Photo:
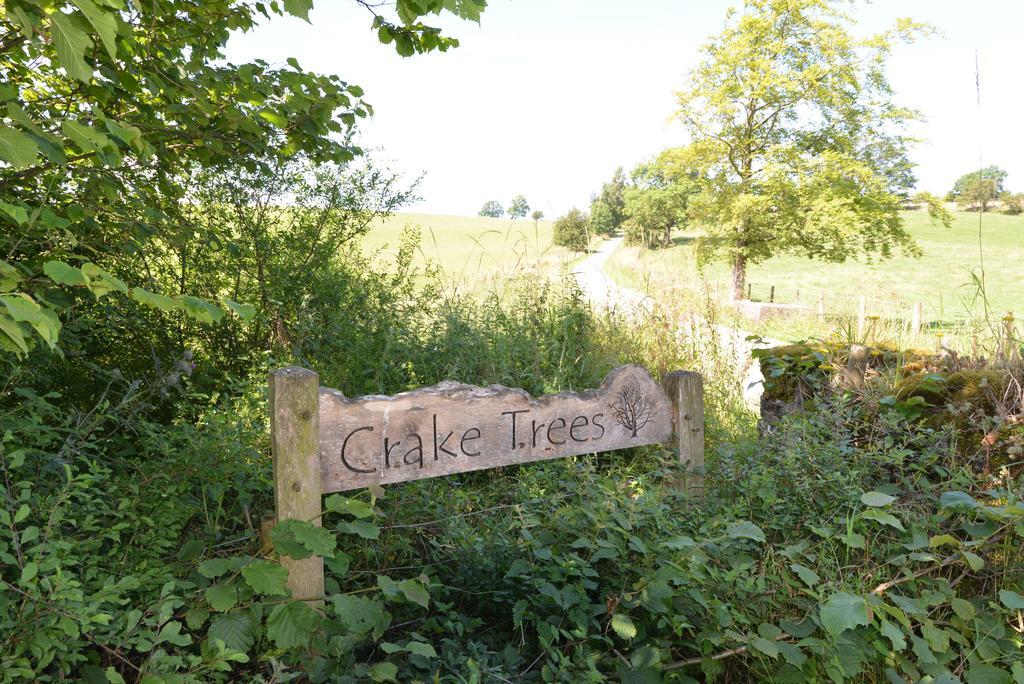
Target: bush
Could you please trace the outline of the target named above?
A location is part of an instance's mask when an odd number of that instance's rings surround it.
[[[566,247],[574,251],[580,252],[588,249],[591,237],[589,217],[574,207],[564,216],[557,219],[553,227],[553,241],[555,245]]]
[[[1006,193],[1000,198],[1003,206],[1003,213],[1011,215],[1018,215],[1024,212],[1024,193]]]

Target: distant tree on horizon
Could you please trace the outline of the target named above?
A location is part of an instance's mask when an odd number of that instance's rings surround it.
[[[591,203],[591,222],[594,232],[601,234],[611,234],[621,227],[626,217],[624,193],[627,187],[627,179],[622,167],[618,167],[615,172],[610,182],[603,184],[600,194],[593,196]]]
[[[996,165],[990,166],[964,174],[955,182],[953,187],[947,195],[947,200],[954,201],[962,208],[978,208],[984,213],[992,202],[1006,193],[1004,185],[1008,173]]]
[[[495,218],[501,218],[504,214],[504,210],[501,205],[501,203],[496,200],[490,200],[485,203],[478,214],[479,216]]]
[[[589,246],[591,234],[588,216],[574,206],[568,213],[555,221],[553,229],[553,244],[562,246],[578,252],[586,251]]]
[[[518,218],[522,218],[527,216],[530,209],[528,202],[522,194],[520,194],[513,198],[510,206],[507,211],[510,217],[514,220]]]
[[[543,211],[536,210],[532,213],[531,217],[535,223],[535,226],[544,216]]]

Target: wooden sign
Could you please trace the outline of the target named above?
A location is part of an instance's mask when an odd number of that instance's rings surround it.
[[[669,373],[660,385],[641,366],[629,365],[612,370],[598,389],[533,397],[524,391],[495,385],[484,388],[451,382],[392,396],[368,396],[350,400],[336,390],[320,388],[316,372],[292,366],[271,372],[269,384],[276,520],[297,519],[320,524],[322,494],[379,484],[386,484],[581,454],[663,443],[676,450],[687,468],[683,484],[702,494],[703,448],[703,395],[701,375],[684,371]],[[293,597],[317,603],[324,595],[323,559],[317,556],[297,560],[285,556],[280,559],[289,572],[288,583]]]
[[[349,400],[338,391],[321,388],[319,398],[321,486],[324,493],[399,482],[541,460],[667,442],[672,435],[672,406],[663,388],[640,366],[626,365],[612,371],[597,390],[549,395],[534,399],[526,391],[495,385],[485,388],[449,382],[389,397],[376,395]]]

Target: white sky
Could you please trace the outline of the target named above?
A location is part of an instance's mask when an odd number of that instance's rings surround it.
[[[425,174],[416,211],[474,215],[486,200],[497,199],[505,206],[519,192],[551,218],[575,205],[585,208],[590,197],[620,164],[628,169],[666,147],[686,142],[682,128],[669,121],[674,110],[674,91],[684,86],[686,71],[697,62],[699,45],[723,27],[725,9],[741,0],[491,0],[480,24],[443,20],[442,25],[462,42],[454,51],[403,58],[376,40],[369,13],[351,0],[319,0],[311,14],[311,25],[293,18],[277,18],[229,42],[228,58],[237,63],[259,57],[275,65],[294,55],[305,69],[334,74],[363,87],[376,116],[362,127],[359,142],[408,177]],[[928,119],[916,133],[927,140],[913,151],[920,188],[943,194],[959,175],[984,164],[996,164],[1009,171],[1008,188],[1024,191],[1024,38],[1024,0],[880,0],[853,6],[863,33],[879,32],[902,15],[933,24],[945,35],[897,49],[890,62],[890,77],[900,103],[921,110]],[[976,107],[974,52],[978,51],[981,67],[982,107]]]

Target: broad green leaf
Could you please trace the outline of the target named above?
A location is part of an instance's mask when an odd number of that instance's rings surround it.
[[[238,597],[237,586],[233,583],[218,583],[206,589],[205,594],[206,599],[210,607],[215,611],[222,612],[229,610],[237,604]]]
[[[77,286],[88,286],[89,282],[87,278],[81,270],[66,263],[61,261],[49,261],[44,264],[43,269],[44,273],[54,281],[59,284]]]
[[[633,622],[629,616],[623,613],[616,613],[612,615],[611,626],[617,635],[624,639],[629,640],[635,638],[637,634],[637,630]]]
[[[29,582],[37,576],[39,569],[38,564],[33,561],[29,561],[23,566],[21,574],[20,581],[23,584]]]
[[[282,129],[288,128],[288,120],[286,117],[275,111],[270,109],[265,109],[258,113],[259,117]]]
[[[411,653],[428,658],[434,658],[438,656],[434,648],[431,644],[415,641],[411,641],[407,643],[405,648]]]
[[[947,545],[957,547],[960,545],[960,541],[951,535],[947,534],[943,534],[939,535],[936,535],[930,538],[929,543],[929,548],[936,548]]]
[[[7,202],[0,201],[0,209],[19,225],[25,225],[28,221],[28,213],[24,206],[12,204]],[[11,269],[10,265],[3,262],[5,264]]]
[[[41,307],[30,297],[23,293],[6,295],[0,295],[0,300],[15,321],[22,322],[34,322],[39,320],[41,316]]]
[[[976,613],[974,605],[968,601],[957,597],[951,599],[950,604],[955,614],[965,620],[972,620]]]
[[[228,299],[223,299],[222,301],[225,306],[241,318],[245,322],[249,322],[254,318],[256,311],[255,307],[251,305],[238,303]]]
[[[972,510],[982,506],[975,499],[965,492],[958,491],[944,492],[940,497],[940,506],[943,508],[950,508],[955,510],[966,511]]]
[[[731,525],[727,528],[726,533],[730,538],[746,538],[761,542],[765,542],[765,536],[762,530],[756,525],[748,521],[739,521]]]
[[[903,632],[895,625],[887,620],[880,618],[880,633],[890,641],[894,650],[901,651],[905,649],[907,645]]]
[[[902,531],[905,529],[902,524],[892,513],[875,508],[871,508],[863,510],[860,517],[875,521]]]
[[[86,275],[89,280],[89,288],[96,298],[98,299],[112,291],[128,292],[129,288],[123,281],[91,262],[87,262],[81,266],[82,273]]]
[[[227,647],[239,651],[246,652],[252,647],[254,640],[253,634],[255,623],[254,618],[247,612],[233,612],[219,615],[212,619],[208,633],[210,637],[217,638],[223,641]]]
[[[39,149],[36,143],[29,135],[8,126],[0,126],[0,158],[8,163],[15,170],[24,168],[33,165],[37,158]]]
[[[229,559],[223,558],[212,558],[201,562],[198,567],[198,572],[203,576],[210,579],[214,579],[224,574],[229,571],[231,566]]]
[[[313,4],[313,0],[284,0],[283,4],[285,12],[309,22],[309,12],[312,8]]]
[[[287,570],[278,563],[258,559],[253,561],[242,568],[241,573],[247,584],[257,593],[267,595],[287,595],[286,584],[288,575]]]
[[[373,508],[368,504],[359,500],[346,497],[339,494],[334,494],[326,498],[324,505],[326,511],[341,513],[351,515],[357,518],[366,518],[373,516]]]
[[[777,660],[779,653],[779,648],[777,642],[758,636],[754,636],[749,640],[749,645],[757,651],[764,655]]]
[[[333,557],[336,546],[336,541],[333,533],[309,522],[298,520],[285,520],[278,524],[272,531],[272,539],[276,550],[280,553],[299,559],[314,555],[325,557]],[[297,553],[296,545],[301,549],[301,553]]]
[[[181,633],[182,624],[176,621],[172,621],[165,624],[161,629],[156,639],[156,643],[160,643],[166,641],[177,646],[187,646],[192,643],[192,639],[190,635]]]
[[[791,564],[790,567],[808,586],[812,587],[816,585],[820,580],[819,576],[811,569],[799,564]]]
[[[877,491],[870,491],[864,493],[861,497],[861,502],[867,506],[876,507],[883,507],[893,503],[897,498]]]
[[[211,324],[220,321],[224,315],[224,310],[212,303],[202,299],[186,295],[182,295],[177,298],[181,303],[185,311],[193,318],[201,322]]]
[[[414,579],[407,579],[399,582],[398,586],[405,598],[409,601],[418,604],[425,608],[429,607],[429,594],[421,582]]]
[[[837,592],[829,597],[820,607],[820,616],[823,627],[834,636],[840,635],[844,631],[862,625],[868,625],[868,612],[866,603],[863,597],[842,592]]]
[[[156,293],[150,292],[139,287],[134,287],[131,291],[131,298],[144,305],[163,311],[168,312],[176,310],[182,306],[176,299]]]
[[[385,610],[381,601],[360,596],[337,594],[330,598],[336,616],[348,633],[358,636],[362,636],[371,634],[378,639],[390,623],[391,615]]]
[[[93,48],[93,43],[85,31],[80,28],[72,16],[61,12],[56,12],[50,16],[51,24],[51,33],[57,49],[58,64],[73,78],[88,83],[92,77],[92,68],[84,61],[84,55],[88,49]]]
[[[1005,606],[1011,610],[1024,610],[1024,596],[1012,590],[999,590],[999,596],[1000,600]]]
[[[62,122],[62,130],[79,148],[83,152],[95,152],[114,145],[104,133],[93,127],[78,121],[68,119]]]
[[[24,354],[29,351],[28,343],[20,326],[4,312],[0,311],[0,346],[19,353]]]
[[[363,520],[356,520],[342,523],[336,527],[341,532],[351,533],[363,538],[368,539],[375,540],[379,538],[379,527],[375,524],[371,522]]]
[[[970,666],[964,673],[964,681],[970,684],[1009,684],[1012,680],[1010,673],[993,665],[979,663]]]
[[[386,661],[375,664],[369,668],[368,672],[371,678],[375,682],[397,682],[396,676],[398,671],[396,665]]]
[[[978,555],[968,551],[961,551],[965,561],[972,571],[976,572],[982,569],[985,564],[984,559],[979,556]]]
[[[107,9],[102,9],[90,0],[72,0],[73,4],[79,8],[99,35],[111,59],[115,60],[117,56],[116,40],[117,30],[117,23],[113,12]]]
[[[287,649],[309,644],[310,638],[322,619],[317,612],[301,601],[288,601],[275,607],[267,619],[267,635],[278,647]]]

